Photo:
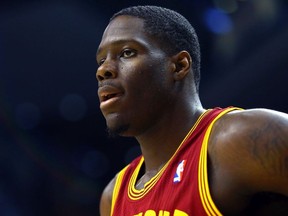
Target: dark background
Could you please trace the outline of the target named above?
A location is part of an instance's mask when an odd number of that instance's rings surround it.
[[[202,54],[202,79],[200,92],[203,104],[206,108],[232,105],[246,108],[263,107],[288,112],[287,96],[288,60],[288,4],[286,0],[205,0],[149,1],[73,0],[69,1],[43,0],[11,1],[0,1],[0,216],[57,216],[76,215],[86,216],[99,215],[98,205],[101,192],[110,179],[135,156],[139,154],[138,146],[132,138],[107,139],[105,122],[98,108],[95,53],[103,31],[111,15],[123,7],[140,4],[152,4],[171,8],[183,14],[195,27],[200,39]]]

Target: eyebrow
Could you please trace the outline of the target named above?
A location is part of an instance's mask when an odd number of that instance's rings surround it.
[[[143,40],[129,39],[116,39],[116,40],[109,42],[110,47],[112,44],[112,46],[124,44],[129,43],[135,43],[140,45],[143,46],[147,45],[149,43],[144,42]],[[102,52],[103,48],[102,47],[98,47],[98,49],[96,53],[96,56],[98,56],[98,54]]]

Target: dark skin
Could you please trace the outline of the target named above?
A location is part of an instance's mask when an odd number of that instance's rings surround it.
[[[134,136],[139,143],[145,162],[145,167],[135,187],[139,189],[157,173],[170,158],[197,119],[205,110],[202,106],[194,84],[192,69],[193,60],[188,53],[184,50],[171,56],[164,52],[154,38],[145,33],[143,20],[135,17],[127,16],[118,16],[108,25],[103,35],[97,54],[97,61],[99,65],[96,75],[99,86],[98,94],[100,99],[100,108],[106,120],[107,127],[123,136]],[[288,186],[288,116],[283,113],[265,109],[252,109],[254,110],[236,111],[229,113],[217,121],[211,132],[208,149],[208,173],[211,195],[216,205],[224,215],[258,215],[264,215],[262,211],[273,216],[280,206],[287,206]],[[102,195],[100,206],[101,216],[110,216],[112,193],[115,182],[115,177],[107,186]],[[255,206],[264,197],[266,203]],[[284,213],[288,214],[288,208],[284,207]],[[279,196],[284,197],[284,201],[278,200]]]

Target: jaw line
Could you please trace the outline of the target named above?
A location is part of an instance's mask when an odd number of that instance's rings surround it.
[[[114,129],[107,127],[107,129],[106,130],[110,138],[115,138],[119,136],[124,136],[123,134],[128,130],[130,126],[127,124],[125,125],[123,125],[118,127]]]

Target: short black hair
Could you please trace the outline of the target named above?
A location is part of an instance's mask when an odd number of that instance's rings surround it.
[[[197,91],[199,91],[200,75],[200,47],[197,35],[195,30],[187,19],[183,16],[177,12],[170,9],[165,8],[157,6],[133,6],[131,7],[125,8],[116,13],[111,17],[110,22],[116,17],[121,15],[125,15],[132,16],[140,18],[144,20],[144,27],[146,32],[154,37],[159,43],[163,45],[163,49],[167,52],[172,55],[185,49],[191,55],[192,61],[192,67],[194,76],[195,84]]]

